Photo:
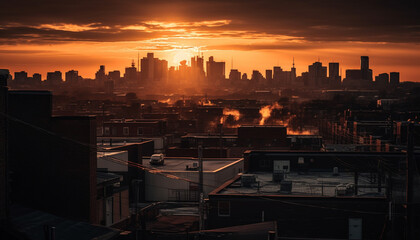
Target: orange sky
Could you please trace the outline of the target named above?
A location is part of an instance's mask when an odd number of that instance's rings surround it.
[[[320,59],[327,66],[329,61],[339,62],[344,75],[347,68],[359,68],[359,60],[361,55],[368,55],[370,59],[370,65],[375,75],[384,72],[396,71],[401,73],[401,81],[420,81],[420,74],[418,70],[420,66],[420,45],[408,43],[373,43],[351,42],[330,42],[326,43],[316,42],[283,40],[283,44],[288,45],[282,49],[276,49],[278,42],[274,43],[270,37],[261,37],[248,39],[234,38],[210,38],[206,37],[200,38],[177,38],[160,40],[136,41],[113,43],[76,42],[50,45],[23,44],[4,46],[7,50],[1,53],[0,66],[8,69],[12,72],[26,70],[29,74],[40,73],[45,77],[47,72],[57,70],[64,72],[73,69],[79,70],[79,74],[85,77],[93,78],[100,65],[106,65],[106,71],[119,70],[123,73],[125,67],[129,66],[132,60],[137,61],[137,52],[142,59],[149,52],[154,52],[156,57],[167,59],[170,66],[176,66],[178,60],[202,53],[207,61],[209,56],[214,56],[216,61],[226,61],[226,74],[228,75],[233,61],[233,67],[250,75],[254,69],[259,70],[264,74],[265,70],[278,65],[289,71],[294,57],[298,74],[307,70],[307,66]],[[158,49],[161,44],[168,44],[171,46],[164,49]]]

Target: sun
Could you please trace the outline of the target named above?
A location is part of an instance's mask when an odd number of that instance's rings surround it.
[[[194,55],[193,54],[191,51],[192,50],[184,49],[178,49],[174,50],[172,62],[173,66],[179,66],[181,61],[186,60],[188,63]]]

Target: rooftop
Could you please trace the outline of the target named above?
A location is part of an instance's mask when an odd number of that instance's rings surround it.
[[[198,158],[183,158],[165,157],[164,161],[164,165],[151,165],[149,162],[151,158],[143,158],[142,165],[149,168],[162,170],[166,172],[193,171],[191,170],[186,170],[187,165],[192,169],[194,163],[198,164]],[[203,158],[203,171],[208,172],[215,172],[221,170],[229,165],[234,164],[240,161],[243,161],[243,159],[235,158]]]
[[[224,188],[219,189],[218,194],[235,194],[258,195],[314,196],[334,197],[339,196],[366,197],[385,197],[386,188],[382,188],[381,192],[378,192],[378,184],[376,178],[370,175],[370,173],[360,173],[359,175],[357,184],[358,188],[357,194],[355,193],[354,188],[355,179],[353,173],[349,172],[341,172],[337,175],[335,175],[331,172],[309,172],[305,173],[291,172],[286,174],[282,183],[291,184],[291,188],[290,191],[284,189],[281,183],[273,181],[273,173],[267,172],[255,172],[250,174],[246,174],[239,177]],[[257,181],[249,187],[243,186],[241,177],[255,175]],[[382,187],[384,187],[386,183],[382,182]]]

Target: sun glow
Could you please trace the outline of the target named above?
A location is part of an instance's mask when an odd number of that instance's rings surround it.
[[[179,66],[181,61],[186,60],[187,62],[188,63],[194,55],[192,51],[193,50],[187,49],[177,49],[173,51],[172,64],[174,66]]]

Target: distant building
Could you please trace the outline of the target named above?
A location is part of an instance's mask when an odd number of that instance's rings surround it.
[[[204,64],[204,58],[202,57],[196,56],[191,58],[191,73],[192,81],[196,83],[203,83],[205,77]]]
[[[236,83],[240,81],[241,79],[241,72],[240,72],[236,69],[231,69],[229,76],[229,82],[232,83]]]
[[[214,57],[212,55],[206,63],[207,76],[207,80],[209,84],[215,84],[213,83],[220,84],[224,79],[225,81],[225,62],[218,62],[214,61]]]
[[[372,75],[372,71],[369,67],[369,58],[366,56],[361,56],[361,69],[350,69],[346,70],[346,77],[343,81],[343,86],[351,88],[370,88],[373,82],[371,81],[373,80]]]
[[[35,85],[40,85],[42,81],[42,77],[41,74],[37,73],[34,73],[32,77],[34,79],[32,80]]]
[[[314,63],[308,67],[309,86],[312,87],[321,87],[326,86],[327,80],[327,67],[322,66],[322,63],[320,62],[316,62]]]
[[[47,75],[47,80],[46,80],[48,85],[52,86],[56,86],[60,85],[63,81],[62,77],[62,73],[60,71],[56,71],[54,72],[48,72]]]
[[[341,85],[341,77],[339,74],[339,63],[335,62],[331,62],[330,64],[329,62],[329,75],[328,77],[329,81],[328,83],[329,87],[334,88],[340,87]]]
[[[103,65],[101,65],[99,70],[96,72],[95,77],[96,81],[102,82],[106,80],[105,66]]]
[[[269,221],[276,221],[279,232],[279,238],[290,239],[345,239],[355,237],[354,239],[376,239],[383,235],[384,227],[384,218],[388,218],[390,195],[394,196],[394,201],[400,196],[393,195],[399,191],[404,191],[404,187],[396,184],[391,188],[388,184],[393,177],[388,171],[398,169],[398,164],[404,163],[405,154],[396,154],[333,152],[335,153],[315,152],[247,151],[244,154],[244,174],[240,174],[232,180],[228,181],[209,194],[207,222],[210,229]],[[404,222],[404,209],[392,208],[397,212],[393,216],[398,225]],[[393,167],[377,165],[383,161],[389,163]]]
[[[77,84],[79,78],[78,71],[72,70],[69,71],[65,73],[65,77],[66,83],[70,85],[74,85]]]
[[[398,72],[391,72],[390,75],[390,85],[393,87],[395,87],[399,85],[400,81],[400,73]]]
[[[386,89],[388,87],[389,83],[389,75],[386,73],[382,73],[375,77],[375,87],[378,89]]]
[[[142,58],[141,61],[141,79],[143,83],[147,85],[159,83],[166,83],[168,75],[168,62],[165,60],[161,60],[157,58],[154,58],[154,54],[152,53],[147,53],[147,57]]]
[[[19,72],[15,72],[14,75],[14,84],[20,85],[27,84],[27,80],[28,76],[27,77],[27,72],[23,71]]]
[[[136,67],[135,66],[134,61],[133,61],[130,67],[125,68],[124,79],[124,83],[128,86],[135,86],[137,82],[138,85],[139,78],[138,77],[139,75]],[[114,78],[116,74],[117,73],[114,73]]]

